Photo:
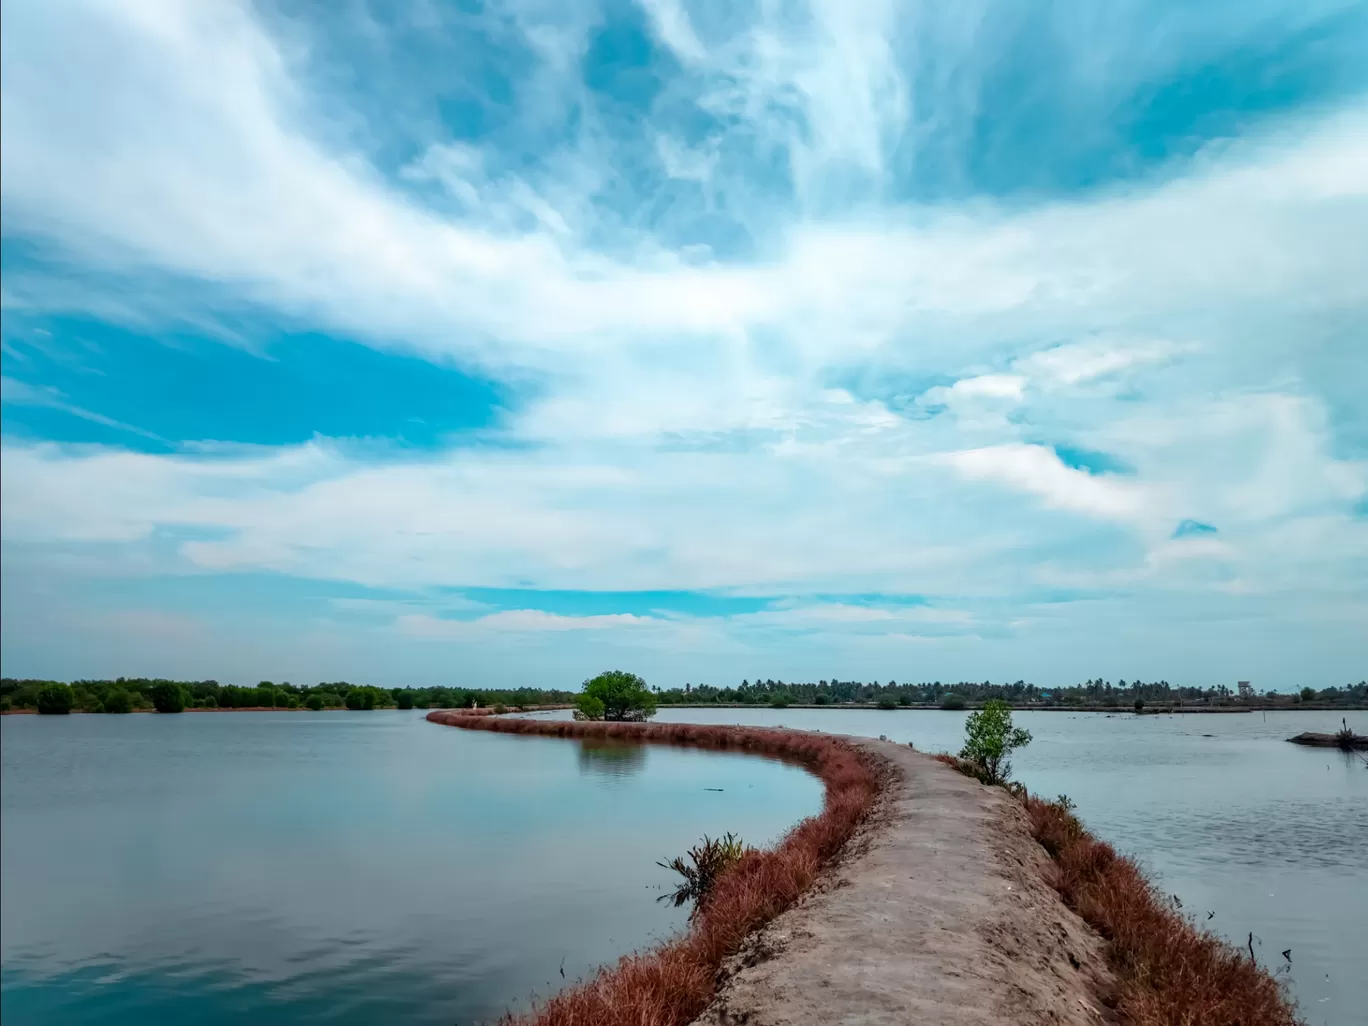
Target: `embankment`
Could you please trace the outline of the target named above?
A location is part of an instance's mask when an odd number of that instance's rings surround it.
[[[686,934],[651,951],[626,957],[510,1022],[525,1026],[831,1026],[848,1023],[935,1026],[1070,1026],[1116,1021],[1136,1026],[1296,1026],[1298,1021],[1273,978],[1223,941],[1198,930],[1161,900],[1134,865],[1085,833],[1066,808],[986,786],[906,746],[788,730],[679,724],[632,724],[473,717],[447,710],[428,714],[434,723],[512,734],[651,742],[763,754],[802,764],[826,782],[823,813],[799,824],[775,850],[751,854],[719,881],[714,896]]]

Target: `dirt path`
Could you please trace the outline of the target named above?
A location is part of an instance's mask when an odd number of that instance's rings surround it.
[[[897,778],[841,863],[829,869],[816,891],[753,938],[747,950],[726,968],[732,975],[697,1026],[825,1026],[839,1024],[919,1026],[1091,1026],[1107,1019],[1098,995],[1110,985],[1099,937],[1063,905],[1046,880],[1055,867],[1029,833],[1023,812],[1005,792],[985,787],[927,756],[888,742],[859,742],[891,762]]]

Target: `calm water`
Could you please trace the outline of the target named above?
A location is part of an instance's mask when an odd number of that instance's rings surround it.
[[[1339,727],[1339,716],[1310,712],[1149,716],[1018,712],[1016,722],[1032,731],[1035,741],[1016,758],[1015,776],[1042,795],[1069,794],[1092,831],[1138,859],[1200,921],[1244,945],[1251,931],[1258,960],[1287,974],[1309,1026],[1358,1026],[1368,1020],[1368,770],[1358,755],[1286,744],[1284,738],[1305,730],[1331,731]],[[663,709],[658,720],[776,725],[910,741],[928,751],[959,749],[966,713],[914,711]],[[1368,734],[1368,712],[1349,713],[1350,726]]]
[[[0,718],[3,746],[0,901],[0,1015],[6,1026],[30,1024],[461,1023],[489,1020],[534,992],[545,993],[588,970],[681,927],[685,915],[655,901],[671,878],[654,860],[683,852],[703,834],[739,830],[751,843],[768,844],[821,805],[822,785],[802,770],[765,760],[661,748],[586,747],[576,742],[496,736],[427,724],[417,712],[42,717]]]

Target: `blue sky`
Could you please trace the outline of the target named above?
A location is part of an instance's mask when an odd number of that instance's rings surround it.
[[[1368,69],[1368,4],[1360,2],[822,2],[392,3],[135,3],[5,3],[0,159],[3,380],[3,673],[65,677],[113,674],[565,687],[609,665],[635,669],[659,685],[748,677],[1071,681],[1094,676],[1285,687],[1357,681],[1368,668]]]

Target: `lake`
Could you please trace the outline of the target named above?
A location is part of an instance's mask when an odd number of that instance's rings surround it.
[[[703,835],[736,830],[750,843],[768,845],[821,805],[822,784],[803,770],[769,760],[680,749],[610,746],[462,731],[427,723],[417,711],[1,717],[0,834],[0,1016],[7,1026],[30,1024],[272,1023],[469,1023],[488,1020],[579,975],[681,928],[688,913],[656,900],[673,880],[655,861],[682,853]]]
[[[568,979],[682,926],[685,916],[655,901],[670,879],[654,860],[682,852],[702,834],[738,830],[752,843],[770,843],[821,803],[821,786],[802,770],[751,757],[660,748],[585,747],[577,742],[468,732],[427,724],[417,712],[3,717],[3,902],[0,906],[4,1021],[15,1024],[193,1022],[471,1023],[559,986],[562,962]],[[1338,728],[1337,714],[1295,713],[1146,716],[1044,712],[1016,714],[1036,738],[1017,758],[1016,775],[1041,795],[1069,794],[1092,831],[1138,859],[1197,919],[1243,944],[1252,931],[1257,958],[1288,977],[1310,1026],[1352,1026],[1368,1006],[1368,770],[1359,756],[1286,744],[1291,733]],[[779,725],[910,741],[930,751],[958,749],[966,714],[934,711],[662,709],[658,720]],[[1349,713],[1352,727],[1368,733],[1368,713]]]

